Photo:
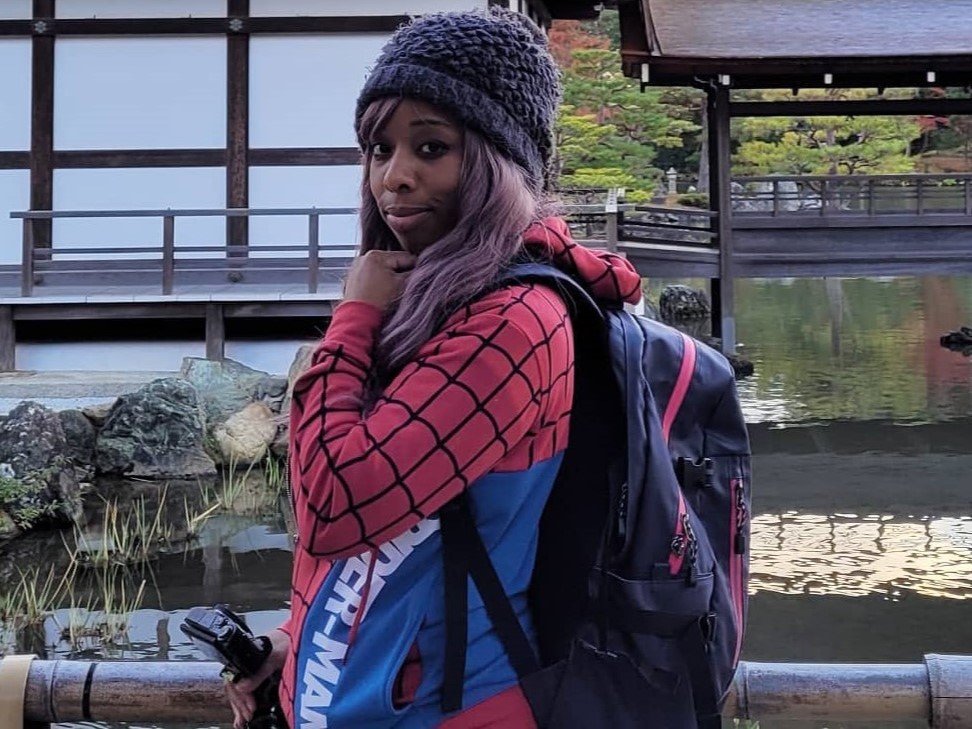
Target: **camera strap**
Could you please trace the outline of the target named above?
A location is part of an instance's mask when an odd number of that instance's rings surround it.
[[[35,655],[8,655],[0,660],[0,729],[24,729],[24,702],[27,680],[30,667]]]

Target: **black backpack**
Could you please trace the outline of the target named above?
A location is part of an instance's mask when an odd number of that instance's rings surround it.
[[[748,435],[738,401],[732,368],[721,354],[670,327],[618,308],[600,308],[576,281],[550,265],[517,263],[502,276],[500,285],[533,280],[556,289],[568,303],[575,335],[575,391],[568,448],[542,518],[537,557],[529,594],[539,653],[531,646],[505,594],[476,528],[464,494],[441,510],[446,602],[446,662],[441,708],[448,713],[460,709],[466,649],[468,580],[471,576],[541,728],[558,729],[580,727],[699,729],[719,728],[722,704],[738,663],[747,607],[750,464]]]

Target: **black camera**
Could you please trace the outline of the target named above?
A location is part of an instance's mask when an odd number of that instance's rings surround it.
[[[180,629],[205,656],[223,665],[222,677],[232,681],[250,677],[257,673],[271,652],[272,646],[268,636],[254,636],[243,618],[235,614],[225,605],[220,604],[211,608],[193,607],[180,625]],[[248,725],[250,729],[286,729],[278,699],[279,672],[275,672],[256,689],[257,712]]]
[[[225,671],[232,680],[252,676],[258,671],[270,653],[272,647],[267,636],[255,636],[242,618],[234,613],[225,605],[217,605],[211,608],[196,607],[191,609],[180,627],[181,631],[209,658],[224,665]]]

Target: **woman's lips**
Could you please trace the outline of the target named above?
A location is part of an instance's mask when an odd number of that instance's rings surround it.
[[[396,233],[400,235],[406,235],[424,222],[430,216],[431,211],[427,209],[390,209],[385,211],[385,220],[388,226]]]

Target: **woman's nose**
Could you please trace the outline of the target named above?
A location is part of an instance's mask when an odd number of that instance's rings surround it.
[[[396,152],[389,160],[384,173],[384,184],[387,190],[394,192],[413,189],[415,184],[415,174],[413,161],[408,158],[408,155]]]

